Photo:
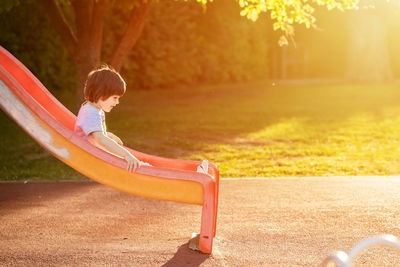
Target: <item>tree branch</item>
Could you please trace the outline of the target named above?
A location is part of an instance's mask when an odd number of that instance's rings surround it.
[[[131,15],[130,20],[124,34],[121,39],[114,51],[113,50],[112,56],[110,61],[110,65],[114,67],[118,72],[121,68],[124,60],[128,53],[136,43],[140,36],[144,27],[145,21],[146,18],[150,9],[151,4],[151,0],[148,1],[133,9]]]
[[[71,56],[74,56],[77,48],[78,41],[70,26],[66,20],[60,8],[54,0],[41,0],[42,4],[46,10],[51,19],[56,30],[59,34],[64,43],[68,50]]]

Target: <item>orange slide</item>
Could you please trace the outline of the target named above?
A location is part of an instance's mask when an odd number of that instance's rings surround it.
[[[83,138],[75,134],[73,130],[76,117],[55,98],[26,67],[0,45],[0,107],[28,134],[45,149],[59,159],[84,175],[100,183],[134,195],[156,199],[202,205],[202,213],[198,249],[204,253],[211,253],[213,241],[216,231],[216,224],[218,201],[219,179],[219,172],[217,167],[210,163],[210,174],[197,173],[196,169],[200,162],[170,159],[158,157],[138,152],[128,148],[126,148],[140,160],[149,163],[154,167],[144,166],[140,167],[134,174],[125,170],[126,162],[122,159],[106,152],[94,146]]]

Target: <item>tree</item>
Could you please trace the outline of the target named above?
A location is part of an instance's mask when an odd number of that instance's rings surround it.
[[[122,68],[124,60],[139,38],[145,24],[146,17],[150,9],[152,0],[123,0],[119,1],[105,0],[39,0],[45,9],[75,64],[79,82],[77,97],[81,102],[84,82],[90,70],[98,66],[102,62],[106,62],[118,70]],[[294,32],[293,23],[303,24],[308,28],[315,27],[314,6],[324,6],[329,9],[337,8],[341,10],[357,8],[357,0],[236,0],[242,9],[240,14],[254,21],[256,21],[261,13],[269,13],[271,18],[274,22],[273,26],[274,30],[281,30],[283,34],[280,39],[280,45],[287,44],[287,37],[293,38]],[[123,35],[116,44],[109,59],[101,59],[104,19],[106,6],[113,5],[123,5],[132,10]],[[5,0],[0,7],[0,11],[9,9],[20,1]],[[214,0],[194,0],[205,7],[207,3]],[[72,15],[68,16],[65,6],[70,6]]]
[[[70,54],[75,64],[77,72],[78,80],[77,99],[82,100],[84,82],[89,72],[100,64],[101,60],[101,54],[103,33],[104,17],[106,5],[106,0],[75,0],[70,2],[74,11],[75,23],[71,26],[57,1],[53,0],[40,0],[50,16],[54,26]],[[147,1],[143,3],[132,1],[132,12],[124,34],[114,49],[111,57],[107,62],[117,70],[121,69],[125,57],[137,41],[141,33],[144,26],[146,16],[150,9],[151,1]],[[72,30],[76,27],[76,31]]]

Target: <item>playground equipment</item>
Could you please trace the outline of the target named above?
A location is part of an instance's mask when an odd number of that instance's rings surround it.
[[[88,177],[98,182],[124,192],[143,197],[193,204],[202,205],[201,226],[197,248],[204,253],[211,253],[216,230],[219,184],[219,171],[215,165],[210,164],[209,175],[196,172],[197,167],[201,162],[169,159],[146,154],[126,148],[141,161],[150,163],[153,167],[141,166],[134,174],[125,170],[126,162],[120,158],[96,147],[83,138],[73,132],[76,117],[55,98],[26,67],[0,45],[0,108],[7,114],[29,135],[46,150],[65,163]]]
[[[342,251],[335,252],[327,257],[322,264],[322,266],[328,266],[332,263],[336,263],[339,267],[349,267],[353,266],[352,263],[353,259],[363,250],[369,247],[374,245],[383,244],[391,246],[400,249],[400,242],[395,236],[391,235],[380,235],[364,239],[358,243],[352,248],[348,254]]]

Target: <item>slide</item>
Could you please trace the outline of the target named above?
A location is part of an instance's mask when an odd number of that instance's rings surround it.
[[[219,179],[219,171],[215,165],[210,164],[209,175],[196,172],[197,167],[201,162],[170,159],[146,154],[126,148],[140,160],[149,163],[154,166],[142,166],[134,174],[125,170],[126,163],[123,159],[98,148],[90,143],[84,138],[77,135],[73,132],[76,117],[57,100],[25,66],[0,45],[0,108],[7,114],[28,134],[45,149],[59,159],[84,175],[98,182],[124,192],[143,197],[193,204],[202,205],[202,213],[198,249],[204,253],[212,253],[213,236],[215,238],[218,201]]]

